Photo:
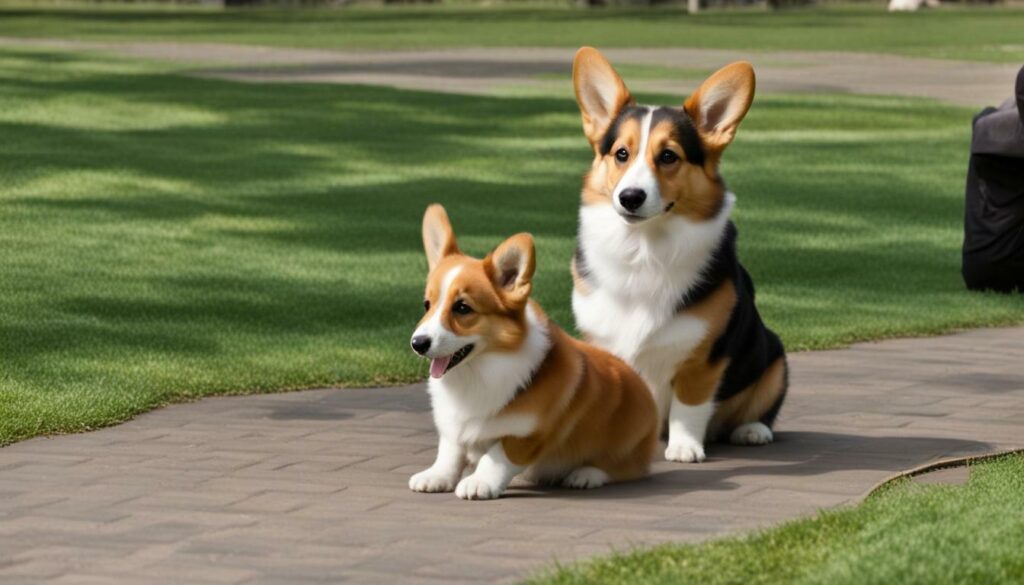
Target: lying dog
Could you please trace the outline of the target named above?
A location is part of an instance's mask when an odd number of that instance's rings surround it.
[[[668,460],[693,462],[705,459],[704,439],[724,435],[737,444],[763,444],[773,441],[772,426],[786,393],[788,373],[784,349],[778,337],[764,325],[756,308],[752,279],[737,259],[735,227],[729,218],[735,199],[718,173],[719,161],[752,103],[755,81],[752,67],[743,61],[714,72],[680,108],[637,105],[610,63],[596,49],[582,48],[575,57],[573,77],[585,134],[596,156],[584,180],[577,247],[572,267],[574,278],[573,308],[577,326],[592,342],[631,363],[653,391],[662,421],[667,418],[669,443],[665,455]]]
[[[423,316],[410,342],[415,352],[431,360],[429,388],[439,440],[436,462],[428,469],[410,477],[409,488],[422,492],[453,491],[462,499],[490,499],[500,496],[514,477],[525,470],[537,482],[559,482],[571,488],[594,488],[609,482],[645,477],[657,443],[656,407],[642,379],[618,358],[570,337],[546,317],[538,305],[529,299],[535,266],[533,238],[527,233],[508,238],[482,261],[460,253],[448,217],[439,204],[428,207],[423,222],[423,238],[429,269]],[[472,473],[462,478],[466,465],[476,465]]]

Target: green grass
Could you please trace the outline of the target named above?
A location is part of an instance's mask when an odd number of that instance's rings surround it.
[[[782,11],[775,13],[747,11],[710,11],[692,17],[677,7],[657,9],[607,9],[591,10],[526,7],[424,7],[229,11],[195,8],[169,10],[166,6],[57,8],[0,2],[0,36],[56,37],[68,39],[206,41],[304,47],[397,49],[466,46],[546,46],[575,47],[586,44],[602,47],[695,47],[750,50],[818,50],[872,52],[1019,63],[1024,59],[1024,9],[1004,7],[947,8],[912,14],[888,14],[882,2],[865,6]]]
[[[580,177],[591,160],[570,93],[524,97],[466,97],[357,86],[241,84],[176,76],[171,67],[54,52],[0,50],[0,243],[4,278],[0,278],[0,445],[41,433],[78,431],[120,421],[160,404],[216,393],[270,391],[327,384],[356,385],[408,382],[424,376],[426,366],[407,349],[408,336],[420,315],[425,265],[419,242],[420,215],[430,201],[447,205],[465,250],[481,255],[510,233],[532,231],[540,248],[536,296],[557,321],[571,328],[569,259],[572,255]],[[966,293],[958,277],[962,191],[971,111],[922,100],[825,95],[759,97],[726,157],[725,176],[737,194],[741,252],[757,283],[762,312],[793,350],[839,346],[860,339],[937,333],[950,329],[1024,321],[1024,297]],[[641,96],[645,100],[677,104],[682,96]]]
[[[723,585],[728,584],[855,585],[923,584],[934,585],[977,583],[1011,585],[1024,581],[1024,458],[1019,454],[975,466],[966,486],[924,486],[903,480],[854,508],[823,512],[814,519],[793,522],[745,537],[719,540],[699,545],[667,546],[608,557],[558,569],[528,582],[532,585],[607,584],[618,583]]]

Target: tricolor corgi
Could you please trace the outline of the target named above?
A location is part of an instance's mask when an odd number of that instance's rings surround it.
[[[755,78],[750,63],[736,62],[712,74],[680,108],[637,105],[618,74],[595,48],[580,48],[574,60],[573,80],[585,134],[595,153],[592,165],[583,182],[577,249],[572,265],[574,279],[573,308],[577,326],[590,341],[627,361],[640,373],[654,394],[662,422],[667,420],[668,444],[664,457],[672,461],[695,462],[705,460],[704,440],[727,436],[734,444],[759,445],[773,441],[772,427],[787,391],[788,368],[781,339],[765,326],[756,308],[752,279],[736,257],[737,229],[729,219],[735,199],[718,173],[718,163],[753,101]]]
[[[537,304],[529,299],[535,266],[533,238],[525,233],[510,237],[482,260],[461,254],[446,213],[440,205],[429,206],[423,219],[423,240],[429,267],[423,316],[410,341],[415,353],[430,359],[429,392],[439,438],[437,458],[431,467],[410,477],[409,488],[422,492],[454,491],[462,499],[490,499],[500,496],[514,477],[525,471],[535,482],[559,482],[571,488],[594,488],[611,481],[631,480],[646,475],[657,444],[658,425],[654,401],[641,378],[624,361],[569,336],[546,317]],[[474,467],[464,478],[466,466]]]

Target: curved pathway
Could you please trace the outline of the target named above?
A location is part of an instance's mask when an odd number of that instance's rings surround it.
[[[128,57],[166,60],[186,64],[192,74],[248,82],[305,83],[353,83],[465,94],[488,94],[526,87],[568,89],[574,48],[483,48],[392,51],[304,49],[209,43],[135,42],[102,42],[0,37],[0,47],[30,47],[80,51],[85,50]],[[677,48],[615,48],[604,51],[613,63],[679,67],[679,80],[626,78],[632,89],[685,95],[693,91],[706,74],[730,62],[743,59],[752,61],[757,71],[759,92],[828,92],[929,97],[949,103],[974,107],[997,105],[1010,96],[1019,65],[920,58],[891,55],[838,52],[770,52]]]
[[[875,483],[898,471],[941,458],[1024,446],[1024,327],[970,331],[943,337],[861,344],[842,350],[793,354],[791,395],[779,421],[777,444],[754,448],[713,446],[707,463],[695,465],[656,463],[652,479],[585,492],[515,486],[504,500],[466,503],[449,494],[413,494],[405,487],[408,476],[431,463],[435,439],[422,385],[398,388],[313,390],[286,394],[217,398],[162,409],[120,426],[86,434],[29,440],[0,450],[0,583],[159,583],[512,582],[553,562],[657,543],[699,540],[811,515],[819,509],[858,501]]]

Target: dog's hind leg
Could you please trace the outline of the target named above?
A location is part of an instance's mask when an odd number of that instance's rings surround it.
[[[562,482],[563,487],[578,489],[590,489],[600,487],[609,482],[610,478],[609,474],[597,467],[591,466],[584,466],[576,469],[569,473]]]

